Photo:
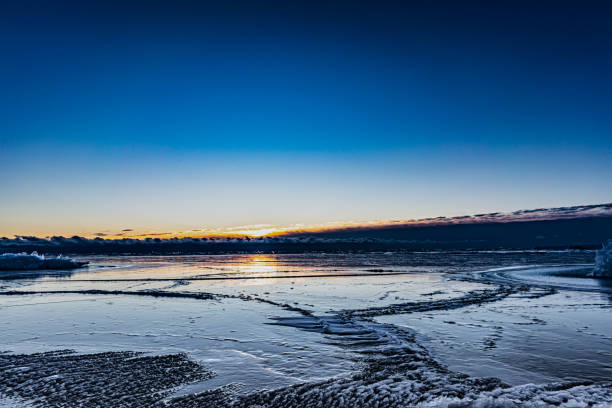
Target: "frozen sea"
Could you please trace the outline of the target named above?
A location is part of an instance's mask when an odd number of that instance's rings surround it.
[[[269,255],[115,256],[76,257],[78,261],[88,261],[90,266],[77,270],[0,271],[0,406],[365,406],[501,406],[611,407],[612,399],[612,280],[587,277],[593,266],[595,251],[516,251]],[[127,387],[131,375],[140,375],[146,379]]]

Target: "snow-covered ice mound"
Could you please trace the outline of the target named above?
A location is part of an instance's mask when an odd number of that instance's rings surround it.
[[[612,277],[612,240],[610,240],[606,243],[604,243],[601,249],[596,251],[595,261],[595,265],[593,269],[593,277]]]
[[[82,267],[88,264],[88,262],[77,261],[71,258],[62,256],[51,258],[47,258],[43,255],[40,255],[35,252],[30,254],[24,253],[5,253],[0,256],[0,270],[18,270],[53,269],[73,269]]]

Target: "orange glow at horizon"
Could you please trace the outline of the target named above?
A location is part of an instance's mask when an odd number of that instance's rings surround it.
[[[304,232],[318,232],[337,229],[356,227],[363,227],[381,225],[387,225],[388,222],[379,221],[363,222],[347,221],[349,222],[332,222],[324,224],[306,225],[302,224],[284,225],[270,225],[266,224],[246,225],[233,227],[210,229],[204,228],[185,231],[160,232],[154,231],[141,231],[135,230],[127,232],[119,232],[115,233],[109,232],[103,235],[86,233],[80,235],[86,238],[119,239],[135,239],[158,238],[162,239],[177,238],[242,238],[247,237],[251,238],[270,237],[293,233]]]
[[[258,224],[216,228],[203,228],[178,231],[158,232],[160,231],[139,229],[106,230],[102,232],[92,233],[82,232],[78,234],[71,234],[67,236],[77,235],[87,238],[116,239],[137,239],[158,238],[162,239],[181,238],[249,238],[272,237],[295,233],[314,233],[334,230],[385,227],[414,226],[441,225],[495,222],[509,222],[572,218],[590,216],[612,216],[612,203],[607,204],[590,205],[575,207],[529,210],[520,210],[509,213],[493,213],[448,217],[440,217],[417,219],[331,222],[320,224],[292,224],[288,225]]]
[[[162,233],[154,231],[139,231],[135,230],[130,232],[108,233],[103,236],[92,234],[83,234],[84,238],[122,239],[126,238],[133,239],[160,238],[160,239],[183,238],[251,238],[272,237],[295,233],[314,233],[335,230],[353,228],[363,228],[383,226],[428,224],[433,222],[437,219],[429,218],[431,219],[385,220],[379,220],[362,222],[356,221],[342,221],[308,225],[302,224],[282,225],[260,224],[211,229],[204,228],[195,230],[164,232]]]

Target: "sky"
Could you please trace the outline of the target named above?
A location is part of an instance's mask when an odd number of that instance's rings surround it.
[[[3,2],[0,17],[0,236],[147,233],[196,234],[200,231],[272,231],[279,228],[406,219],[612,202],[612,6],[603,2],[403,2],[316,1],[300,2],[67,2]]]

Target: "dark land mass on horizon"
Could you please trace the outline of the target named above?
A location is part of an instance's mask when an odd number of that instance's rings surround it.
[[[90,239],[75,236],[70,238],[54,237],[47,239],[31,237],[22,237],[14,239],[0,238],[0,252],[28,252],[35,251],[46,254],[79,254],[83,255],[104,254],[151,255],[261,253],[354,252],[417,251],[452,250],[472,250],[579,249],[596,249],[601,247],[602,243],[612,238],[612,215],[601,216],[552,220],[476,223],[442,225],[411,225],[351,228],[327,231],[294,233],[272,237],[212,239],[208,238],[134,239],[107,240],[98,238]]]

